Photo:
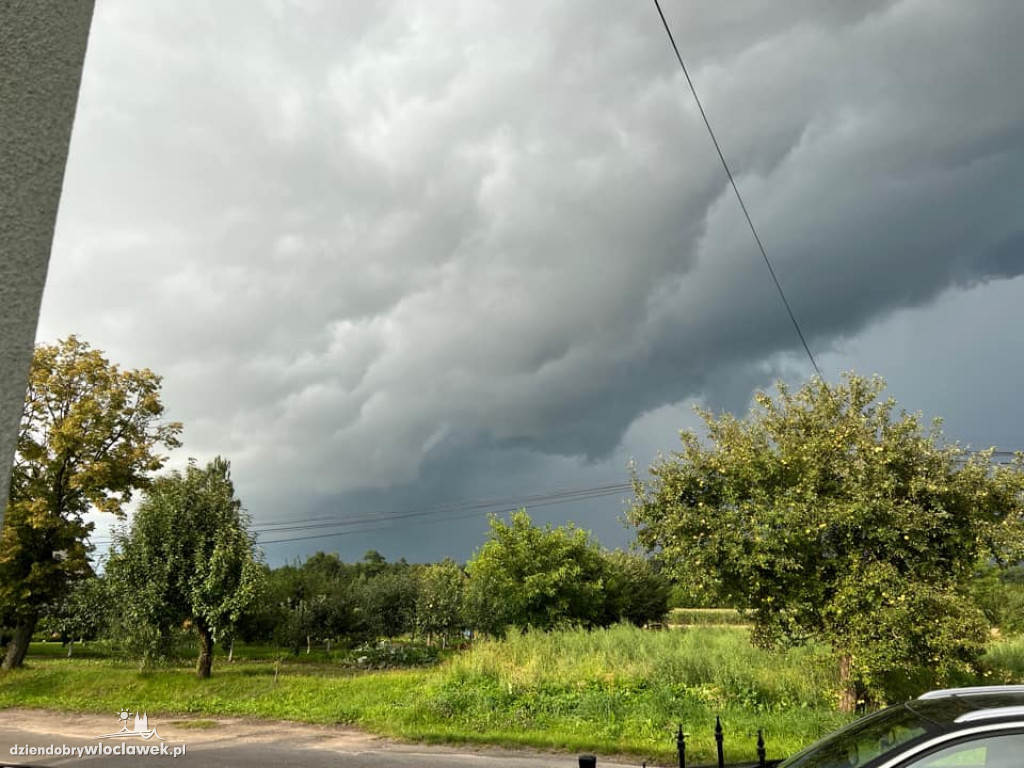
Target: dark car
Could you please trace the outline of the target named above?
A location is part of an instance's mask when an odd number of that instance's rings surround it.
[[[991,686],[938,690],[927,693],[914,700],[887,708],[862,718],[782,762],[779,768],[1024,768],[1024,686]]]

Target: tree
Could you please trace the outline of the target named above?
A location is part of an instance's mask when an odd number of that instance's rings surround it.
[[[1024,505],[1024,456],[1018,455],[1015,468],[993,467],[988,454],[974,455],[943,441],[938,421],[926,432],[917,414],[896,413],[894,400],[879,401],[885,383],[848,374],[838,387],[814,380],[793,394],[780,382],[776,400],[760,392],[747,419],[701,412],[708,431],[706,444],[694,432],[681,432],[682,450],[655,463],[647,487],[634,472],[635,501],[629,513],[641,544],[658,555],[671,573],[692,590],[719,589],[754,620],[754,641],[767,645],[821,640],[831,645],[839,663],[842,708],[850,710],[858,699],[890,700],[911,693],[908,687],[943,683],[973,669],[987,635],[984,619],[967,595],[967,585],[982,555],[1013,561],[1020,559]]]
[[[58,633],[62,643],[68,645],[68,657],[72,655],[75,638],[83,641],[95,639],[106,626],[109,612],[109,602],[105,580],[94,576],[75,583],[66,595],[42,621],[41,625],[47,631]]]
[[[256,609],[254,618],[267,622],[266,616],[271,616],[269,630],[264,630],[264,639],[270,639],[297,654],[303,645],[310,651],[314,640],[327,640],[329,651],[332,640],[363,638],[366,632],[359,611],[349,571],[350,567],[335,556],[317,552],[300,567],[284,566],[269,572],[267,596]]]
[[[38,620],[62,600],[74,582],[91,575],[85,540],[93,527],[82,518],[90,508],[119,515],[135,490],[147,487],[149,473],[159,470],[167,458],[155,452],[158,446],[177,448],[181,424],[159,422],[164,410],[159,397],[161,378],[147,369],[123,371],[74,335],[54,345],[37,345],[31,366],[12,475],[7,514],[0,539],[0,606],[13,617],[14,633],[1,666],[7,670],[21,665]]]
[[[475,627],[490,634],[501,635],[509,625],[548,629],[560,624],[596,625],[601,623],[604,613],[604,564],[600,549],[588,532],[576,528],[571,524],[554,528],[550,524],[542,528],[535,527],[525,509],[513,513],[508,525],[492,515],[489,538],[466,565],[470,577],[468,599],[470,614]]]
[[[467,577],[465,571],[453,560],[447,558],[441,562],[429,565],[421,572],[416,612],[418,629],[429,638],[436,635],[441,638],[442,645],[446,645],[449,638],[462,633],[466,626],[465,598]]]
[[[184,473],[176,471],[155,481],[145,495],[128,531],[118,531],[107,569],[110,583],[121,588],[118,603],[122,612],[122,624],[130,639],[147,657],[162,651],[173,630],[188,623],[199,637],[198,678],[210,677],[214,644],[233,633],[244,612],[250,608],[261,592],[263,579],[247,517],[235,495],[228,462],[219,457],[200,470],[192,459]]]
[[[319,551],[307,558],[301,567],[302,574],[308,574],[321,583],[327,585],[332,585],[351,580],[354,576],[355,571],[354,567],[342,562],[336,553],[329,554]]]
[[[390,638],[413,632],[416,627],[416,610],[418,595],[418,586],[417,569],[407,564],[403,567],[394,566],[389,570],[358,582],[356,588],[357,602],[361,611],[360,616],[370,634]]]
[[[356,567],[359,573],[370,578],[377,576],[387,571],[389,568],[386,558],[376,550],[370,548],[364,555],[362,560]]]
[[[606,618],[604,623],[627,622],[639,626],[662,621],[668,612],[670,585],[666,579],[654,569],[649,559],[635,554],[619,551],[605,553],[606,576],[605,581]]]
[[[331,608],[325,595],[318,594],[308,597],[289,601],[282,622],[276,629],[275,639],[290,649],[293,654],[298,654],[301,646],[305,645],[307,655],[311,651],[312,641],[328,635],[331,618]]]

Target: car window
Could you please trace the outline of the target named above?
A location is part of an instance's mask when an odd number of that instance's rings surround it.
[[[1024,734],[1016,733],[990,736],[958,743],[931,753],[906,764],[906,768],[1018,768],[1024,764]]]
[[[877,758],[890,753],[914,740],[925,736],[929,731],[930,723],[907,707],[894,707],[861,719],[820,741],[783,763],[782,768],[862,768]]]

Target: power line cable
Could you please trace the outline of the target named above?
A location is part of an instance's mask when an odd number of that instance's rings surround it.
[[[375,518],[356,519],[309,525],[296,525],[262,530],[266,533],[280,533],[290,531],[313,530],[352,526],[383,521],[400,520],[438,515],[450,510],[430,510],[383,515]],[[499,508],[504,509],[526,507],[531,509],[558,503],[563,503],[598,498],[615,493],[623,492],[628,489],[623,488],[599,493],[594,493],[534,502],[528,505],[510,505]],[[472,515],[494,510],[500,507],[483,507],[478,509],[468,510],[462,510]]]
[[[751,232],[803,347],[816,373],[820,379],[824,378],[804,335],[793,310],[787,298],[756,229],[719,143],[710,123],[706,113],[662,9],[659,0],[653,0],[671,44],[720,160],[723,168]]]
[[[557,490],[532,495],[500,497],[481,500],[466,500],[438,505],[424,509],[409,510],[398,512],[381,510],[357,513],[353,515],[344,515],[334,514],[316,517],[278,521],[254,522],[255,527],[265,529],[274,526],[292,526],[299,522],[336,521],[340,518],[353,520],[384,515],[390,516],[412,512],[419,514],[486,508],[504,505],[527,506],[533,502],[581,494],[586,494],[608,488],[618,488],[629,484],[615,483],[617,484]]]
[[[571,494],[554,494],[545,496],[525,497],[509,504],[486,504],[461,507],[438,508],[423,510],[411,510],[393,513],[381,513],[374,515],[355,516],[333,522],[306,525],[301,520],[293,521],[293,525],[261,530],[267,533],[277,533],[295,530],[320,529],[358,525],[375,522],[424,517],[455,511],[477,514],[482,511],[492,511],[499,508],[503,509],[524,507],[533,508],[547,506],[552,504],[583,500],[600,497],[629,490],[629,484],[620,484],[615,486],[601,487]]]
[[[253,525],[252,532],[274,534],[290,531],[313,530],[364,525],[375,523],[397,521],[454,512],[468,512],[475,515],[482,511],[491,512],[523,507],[536,508],[557,504],[603,497],[630,491],[632,487],[630,483],[624,482],[580,488],[565,489],[539,494],[516,496],[478,501],[465,501],[423,509],[406,510],[399,512],[377,511],[352,515],[334,515],[315,518],[303,518]],[[99,540],[91,543],[98,545],[109,544],[111,540]]]
[[[309,536],[292,537],[257,541],[257,545],[262,545],[311,540],[358,534],[378,530],[384,530],[394,527],[395,522],[389,522],[383,525],[376,525],[372,527],[340,531]],[[408,526],[421,525],[428,525],[440,522],[480,517],[480,512],[465,513],[403,523]],[[533,505],[533,509],[567,503],[581,499],[561,499]],[[613,491],[582,498],[598,498],[602,496],[611,496],[622,491]],[[497,509],[492,511],[497,513]]]
[[[489,509],[465,511],[452,515],[438,516],[438,510],[420,511],[385,515],[372,519],[355,519],[319,525],[303,525],[262,531],[254,529],[254,533],[263,533],[274,534],[291,531],[318,530],[323,532],[307,536],[293,536],[280,539],[256,540],[258,545],[297,541],[312,540],[393,528],[399,523],[406,525],[417,525],[432,524],[444,521],[480,517],[482,512],[495,513],[509,511],[509,507],[493,507]],[[620,494],[629,490],[629,486],[624,484],[620,487],[610,487],[604,491],[539,501],[530,505],[530,509],[542,508],[577,501],[583,501]],[[113,543],[109,541],[92,542],[98,546]],[[419,519],[409,522],[410,518],[422,517],[429,514],[429,519]],[[331,532],[326,529],[340,528],[345,530]]]

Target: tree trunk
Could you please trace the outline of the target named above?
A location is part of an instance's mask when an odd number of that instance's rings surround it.
[[[839,710],[844,713],[852,713],[855,711],[857,699],[857,693],[855,685],[852,678],[852,663],[849,654],[842,654],[839,660],[839,677],[840,689]]]
[[[199,636],[199,655],[197,665],[197,677],[201,679],[209,678],[211,674],[214,642],[210,629],[200,622],[196,622],[196,626]]]
[[[330,653],[331,647],[331,638],[328,638],[326,642],[326,649],[327,653]]]
[[[309,655],[311,651],[311,636],[307,634],[306,639],[307,641],[306,654]]]
[[[10,670],[21,666],[29,648],[30,642],[38,619],[38,615],[32,615],[23,619],[17,624],[0,668],[4,670]]]
[[[227,660],[230,664],[233,660],[233,652],[234,638],[232,638],[229,645],[228,656]]]

